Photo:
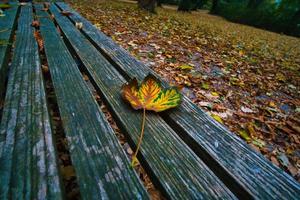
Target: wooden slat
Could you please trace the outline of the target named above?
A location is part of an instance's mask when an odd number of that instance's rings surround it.
[[[12,41],[13,31],[14,31],[18,7],[18,6],[14,4],[13,3],[12,8],[5,10],[5,15],[4,17],[0,17],[0,41],[6,41],[11,43]],[[4,90],[4,84],[6,79],[7,73],[6,75],[9,56],[10,48],[11,50],[11,45],[1,45],[0,43],[0,99],[2,94]]]
[[[9,77],[2,121],[0,127],[0,199],[61,199],[62,197],[57,167],[55,152],[47,107],[38,49],[33,33],[33,29],[30,25],[33,19],[31,6],[22,7],[18,23],[15,48]]]
[[[300,184],[287,174],[267,160],[260,154],[251,149],[245,142],[216,122],[203,111],[194,104],[185,96],[182,105],[178,108],[165,113],[163,117],[177,132],[184,140],[226,184],[234,193],[240,197],[252,197],[258,199],[266,198],[271,199],[276,199],[280,197],[287,199],[297,199],[300,195]],[[140,80],[148,74],[154,72],[131,56],[125,50],[121,48],[84,18],[74,11],[65,3],[57,3],[62,9],[72,11],[73,15],[70,16],[73,22],[82,22],[84,26],[82,30],[93,42],[96,47],[106,54],[122,74],[126,77],[136,77]]]
[[[82,199],[149,199],[148,195],[133,169],[130,167],[130,163],[118,141],[116,136],[99,107],[87,85],[82,77],[75,60],[72,57],[57,31],[57,30],[47,13],[41,10],[42,5],[35,5],[36,12],[41,24],[40,28],[45,45],[46,55],[56,95],[65,133],[67,137],[71,157],[76,173]]]
[[[145,131],[145,137],[141,146],[142,156],[147,169],[149,169],[164,192],[169,199],[213,199],[217,198],[234,199],[234,196],[205,165],[158,115],[150,113],[147,116]],[[123,102],[120,96],[120,88],[126,81],[110,63],[86,39],[74,26],[68,19],[60,14],[57,8],[53,4],[50,8],[51,11],[66,37],[80,58],[102,93],[108,104],[119,122],[120,127],[128,134],[132,142],[137,143],[138,137],[140,131],[141,117],[141,112],[136,112]]]

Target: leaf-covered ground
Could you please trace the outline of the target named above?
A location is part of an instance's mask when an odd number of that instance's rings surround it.
[[[200,107],[205,110],[218,121],[223,124],[246,141],[256,150],[262,153],[267,158],[293,176],[296,180],[300,181],[300,39],[274,33],[251,27],[229,22],[219,17],[211,15],[204,11],[189,13],[180,13],[170,9],[159,8],[156,15],[141,11],[135,5],[122,2],[97,0],[98,1],[87,0],[83,1],[70,1],[71,5],[92,22],[102,31],[126,49],[134,56],[141,60],[172,84],[176,85]]]

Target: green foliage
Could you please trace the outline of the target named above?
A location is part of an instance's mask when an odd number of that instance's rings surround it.
[[[187,11],[199,9],[210,9],[211,5],[211,0],[159,0],[158,2],[161,4],[177,5],[179,6],[179,10],[183,11]]]
[[[180,0],[160,0],[161,3],[164,4],[177,5],[180,3]]]
[[[207,4],[208,0],[181,0],[178,6],[178,10],[181,11],[187,11],[196,10],[202,8],[203,8],[203,6]]]
[[[198,0],[181,0],[178,6],[178,10],[181,11],[189,11],[193,9],[194,9],[195,5],[196,7],[197,1]]]
[[[241,1],[233,0],[219,0],[216,8],[213,12],[221,15],[230,20],[251,25],[268,29],[277,32],[281,33],[281,32],[292,35],[300,36],[300,0],[239,0]]]

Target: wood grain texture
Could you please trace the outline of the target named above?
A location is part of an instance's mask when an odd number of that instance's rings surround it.
[[[0,41],[6,41],[11,43],[12,42],[12,38],[16,23],[16,19],[18,11],[18,6],[14,4],[13,3],[12,8],[8,9],[5,11],[5,15],[4,17],[0,17]],[[0,99],[4,89],[4,85],[7,75],[8,64],[9,54],[11,47],[11,45],[1,45],[0,43]]]
[[[149,112],[146,117],[145,134],[141,148],[141,153],[138,158],[143,158],[146,168],[150,170],[159,186],[169,199],[216,199],[220,198],[227,199],[235,199],[234,195],[228,190],[225,186],[189,148],[163,120],[156,114]],[[121,99],[121,87],[126,81],[118,72],[79,31],[66,17],[62,16],[57,8],[52,5],[50,9],[61,29],[79,57],[87,69],[87,70],[101,91],[103,97],[111,109],[115,116],[121,129],[125,132],[132,142],[136,145],[140,131],[141,121],[141,112],[135,112]]]
[[[298,199],[300,195],[300,184],[279,168],[275,166],[261,155],[253,150],[243,141],[214,120],[203,111],[195,105],[185,96],[182,104],[179,108],[167,112],[162,115],[165,120],[205,162],[226,184],[233,192],[241,198],[270,199]],[[123,49],[116,44],[108,37],[94,27],[91,23],[75,12],[65,3],[56,3],[61,9],[72,11],[73,15],[70,16],[73,22],[82,22],[84,26],[82,30],[98,49],[110,60],[123,76],[129,78],[136,77],[140,80],[145,77],[148,73],[154,73],[154,72],[131,56]]]
[[[79,185],[82,199],[149,199],[148,195],[133,169],[131,169],[130,164],[116,136],[99,107],[87,85],[83,79],[76,63],[65,45],[54,24],[47,13],[41,10],[42,5],[35,5],[37,16],[39,16],[41,33],[44,40],[45,50],[54,87],[65,133],[68,141],[69,150]]]
[[[22,7],[18,23],[18,29],[16,35],[16,43],[10,71],[4,108],[3,117],[0,127],[0,199],[61,199],[62,196],[58,174],[56,158],[46,101],[42,73],[37,44],[33,35],[33,29],[30,25],[33,19],[31,6]]]

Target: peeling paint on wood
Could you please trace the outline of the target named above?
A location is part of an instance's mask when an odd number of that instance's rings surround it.
[[[40,62],[37,45],[33,35],[33,29],[30,25],[33,19],[32,12],[32,6],[22,7],[18,23],[18,29],[16,33],[16,45],[12,61],[5,100],[4,112],[0,127],[0,193],[0,199],[62,199],[62,194],[60,186],[57,168],[56,158],[50,125],[43,82]]]
[[[0,39],[4,41],[11,42],[12,42],[13,33],[15,28],[16,23],[16,19],[18,11],[18,6],[15,6],[15,5],[5,11],[5,16],[1,17],[0,24],[0,29],[6,31],[1,31],[0,34]],[[4,85],[7,74],[8,66],[9,53],[11,48],[11,45],[0,45],[0,99],[4,89]]]
[[[44,40],[45,50],[60,112],[64,129],[70,146],[70,153],[73,165],[74,166],[82,196],[82,199],[149,199],[148,194],[138,178],[134,170],[130,169],[130,164],[116,136],[99,107],[87,85],[82,78],[77,65],[54,26],[53,21],[46,17],[49,14],[40,10],[42,5],[36,5],[37,15],[45,17],[39,18],[41,33]],[[117,161],[115,157],[119,158]]]

